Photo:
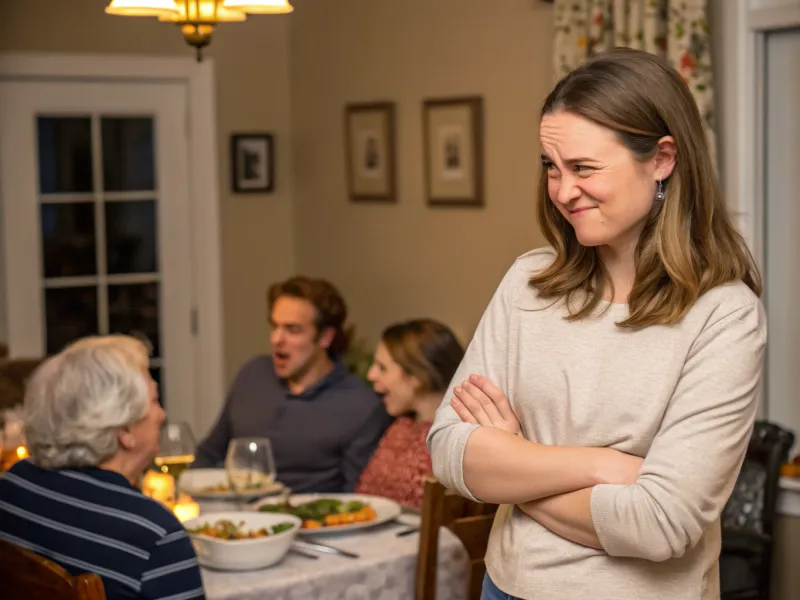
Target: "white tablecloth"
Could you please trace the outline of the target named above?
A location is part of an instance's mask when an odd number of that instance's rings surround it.
[[[290,552],[278,565],[258,571],[234,573],[202,569],[207,600],[413,600],[419,537],[419,533],[398,537],[397,533],[406,528],[405,524],[418,524],[418,516],[404,515],[395,522],[349,534],[336,534],[319,537],[319,541],[359,554],[361,558],[356,559],[304,550],[320,556],[316,561]],[[458,539],[447,529],[440,531],[437,577],[437,600],[465,600],[468,562],[465,549]]]

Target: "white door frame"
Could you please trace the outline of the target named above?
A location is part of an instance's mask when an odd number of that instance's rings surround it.
[[[763,117],[763,101],[765,90],[763,65],[765,57],[767,32],[800,26],[800,0],[726,0],[719,2],[718,17],[721,26],[714,29],[723,36],[722,53],[719,58],[720,74],[723,85],[716,90],[721,99],[722,117],[718,122],[719,136],[724,145],[722,149],[722,178],[725,195],[729,206],[738,219],[739,226],[760,268],[764,269],[764,183],[765,135]]]
[[[195,400],[195,435],[202,436],[216,415],[224,397],[222,301],[219,211],[218,164],[213,60],[205,59],[201,64],[190,58],[73,54],[13,53],[0,53],[0,80],[55,80],[62,79],[111,82],[120,81],[156,82],[161,81],[180,81],[188,86],[188,118],[187,127],[189,154],[189,194],[191,206],[190,234],[195,306],[193,328],[196,332],[193,346],[197,396]]]
[[[722,53],[719,59],[722,84],[717,91],[721,99],[722,118],[719,122],[719,139],[723,141],[722,181],[727,203],[738,219],[739,227],[762,273],[765,273],[765,173],[766,135],[764,118],[766,37],[767,32],[800,27],[800,0],[724,0],[717,3],[717,11],[721,26],[714,28],[723,38]],[[769,402],[766,392],[766,377],[762,377],[760,394],[760,416],[770,419]]]

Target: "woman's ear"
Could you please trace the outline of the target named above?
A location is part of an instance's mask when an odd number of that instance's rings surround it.
[[[406,378],[414,394],[418,396],[423,394],[427,388],[422,381],[415,375],[409,374],[404,371],[403,374]]]
[[[676,163],[677,146],[672,136],[663,136],[657,143],[655,157],[655,175],[657,180],[663,180],[668,178],[673,171]]]
[[[123,428],[118,430],[117,436],[118,436],[119,445],[124,449],[128,451],[134,450],[136,446],[136,439],[134,435],[127,428]]]

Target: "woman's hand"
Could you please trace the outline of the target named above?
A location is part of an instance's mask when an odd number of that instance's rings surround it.
[[[521,427],[518,419],[510,405],[509,400],[503,392],[485,377],[473,374],[459,386],[454,387],[454,396],[450,402],[452,407],[463,421],[489,427],[493,427],[514,435],[521,434]]]

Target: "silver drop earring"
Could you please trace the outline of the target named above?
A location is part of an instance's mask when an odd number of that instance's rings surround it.
[[[660,202],[663,202],[665,198],[665,193],[664,195],[662,181],[663,180],[659,179],[658,184],[658,188],[656,196],[656,200]]]

